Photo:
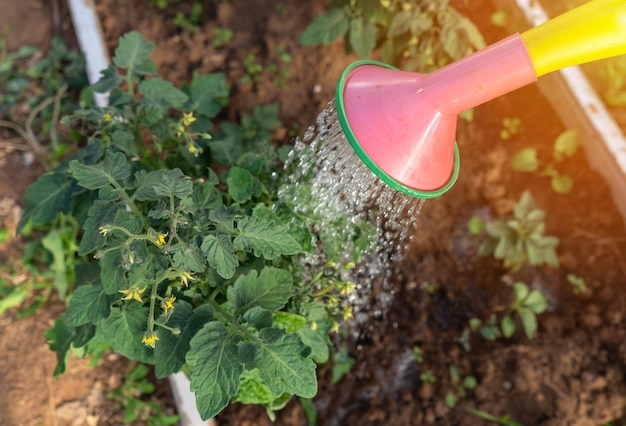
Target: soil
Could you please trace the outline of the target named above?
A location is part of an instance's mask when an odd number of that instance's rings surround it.
[[[320,392],[313,401],[320,425],[475,425],[490,424],[467,411],[471,408],[510,418],[526,426],[589,426],[626,423],[626,331],[624,324],[626,257],[626,231],[623,218],[615,208],[607,185],[587,164],[583,151],[559,165],[559,170],[574,178],[574,189],[569,195],[554,194],[546,178],[514,171],[509,162],[517,150],[529,146],[537,148],[540,158],[550,158],[553,140],[565,129],[535,86],[527,87],[475,108],[473,122],[460,121],[457,140],[461,154],[461,174],[454,188],[443,196],[426,202],[418,219],[418,229],[393,281],[395,295],[387,312],[371,316],[367,322],[354,325],[351,336],[343,340],[355,362],[349,374],[333,385],[329,366],[319,367]],[[163,11],[148,6],[144,0],[96,0],[108,47],[112,53],[118,37],[134,28],[156,44],[154,58],[163,77],[175,82],[188,81],[194,72],[227,72],[233,95],[225,118],[235,119],[257,106],[278,101],[285,128],[274,134],[278,143],[308,127],[331,99],[340,73],[357,58],[346,54],[341,41],[322,47],[299,46],[297,37],[314,16],[323,10],[327,2],[294,0],[235,0],[205,4],[200,31],[194,34],[181,30],[173,24],[174,7]],[[118,410],[103,396],[120,381],[128,362],[113,355],[106,356],[94,371],[82,360],[71,359],[68,372],[58,380],[49,379],[56,359],[47,349],[43,333],[63,305],[51,302],[32,316],[18,320],[13,311],[0,317],[0,382],[8,391],[0,400],[0,425],[121,424]],[[546,211],[546,234],[558,236],[560,268],[527,268],[515,273],[503,268],[499,262],[476,256],[477,241],[467,230],[467,220],[474,214],[496,217],[509,213],[523,191],[530,189],[539,207]],[[518,330],[513,337],[491,342],[472,332],[469,352],[458,342],[471,317],[488,318],[496,306],[506,305],[512,298],[511,283],[519,280],[542,292],[549,301],[547,312],[540,315],[538,336],[530,341]],[[488,22],[493,8],[489,0],[455,3],[478,25],[490,44],[507,35]],[[219,425],[271,425],[263,409],[233,404],[216,418]],[[246,74],[245,60],[250,52],[265,66],[275,64],[291,73],[278,84],[272,81],[274,75],[262,74],[257,81],[243,84],[240,79]],[[448,369],[455,365],[462,377],[472,375],[479,383],[451,409],[444,404],[445,395],[454,388]],[[14,160],[1,167],[0,196],[15,201],[36,172],[7,180],[5,170],[13,173]],[[277,416],[276,425],[307,425],[300,403],[295,398]],[[521,128],[510,140],[501,140],[499,134],[506,117],[520,117]],[[218,49],[212,43],[216,27],[232,29],[234,37]],[[570,273],[584,278],[589,290],[576,296],[566,278]],[[28,14],[39,10],[30,5],[43,4],[0,0],[4,9],[25,7]],[[155,398],[168,408],[172,403],[165,380]],[[430,371],[437,379],[434,384],[423,383],[419,375]],[[415,345],[421,348],[424,360],[418,363],[412,356]],[[289,63],[279,60],[283,51],[292,55]],[[179,7],[186,11],[192,4],[183,1]]]

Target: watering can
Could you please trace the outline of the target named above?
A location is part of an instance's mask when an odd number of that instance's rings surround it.
[[[354,63],[344,71],[336,88],[337,109],[339,121],[348,140],[362,161],[384,182],[403,193],[420,198],[431,198],[443,194],[453,186],[459,174],[459,153],[455,140],[457,117],[462,112],[536,81],[538,77],[562,68],[611,57],[626,53],[626,0],[593,0],[521,34],[517,33],[429,74],[422,74],[398,70],[384,63],[367,60]]]

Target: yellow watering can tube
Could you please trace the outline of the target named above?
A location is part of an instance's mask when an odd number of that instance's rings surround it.
[[[610,57],[626,54],[626,0],[592,0],[521,34],[528,51],[538,77],[545,74],[567,67]]]

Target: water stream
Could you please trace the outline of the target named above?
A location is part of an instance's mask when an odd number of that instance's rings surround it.
[[[325,232],[330,241],[343,239],[354,229],[354,225],[364,225],[376,231],[378,235],[366,250],[366,254],[346,279],[356,283],[358,289],[350,295],[348,301],[358,322],[364,322],[372,312],[382,314],[390,304],[394,293],[392,277],[396,280],[401,276],[402,259],[416,231],[419,216],[424,200],[408,196],[390,187],[377,177],[362,161],[354,151],[344,134],[338,119],[334,102],[330,102],[325,110],[318,116],[316,124],[308,129],[302,139],[297,140],[287,165],[293,170],[289,177],[289,184],[297,187],[299,183],[308,182],[312,191],[305,195],[306,200],[293,200],[296,206],[301,206],[303,214],[316,216],[320,222],[318,232]],[[314,266],[324,265],[329,255],[323,247],[318,247],[317,251],[310,254],[304,261]],[[342,248],[347,260],[353,247],[347,242]],[[377,295],[374,302],[370,296],[373,292]]]

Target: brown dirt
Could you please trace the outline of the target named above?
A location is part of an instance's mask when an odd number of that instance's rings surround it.
[[[476,408],[499,416],[507,414],[525,426],[589,426],[626,421],[626,331],[624,327],[624,291],[626,228],[614,206],[607,185],[589,168],[582,152],[564,163],[562,170],[574,178],[574,191],[566,197],[553,193],[546,178],[514,172],[508,163],[517,150],[526,146],[537,147],[540,157],[549,156],[553,140],[564,129],[535,87],[527,87],[477,108],[473,123],[459,122],[458,142],[461,153],[461,175],[455,187],[441,198],[427,201],[418,220],[420,226],[395,282],[395,297],[386,315],[372,317],[347,340],[350,354],[356,361],[349,375],[331,386],[329,367],[319,369],[320,391],[314,401],[321,425],[488,425],[466,410]],[[206,2],[203,29],[194,35],[181,31],[172,24],[173,11],[153,9],[140,0],[97,0],[109,48],[113,50],[120,35],[135,28],[156,44],[155,56],[161,75],[176,82],[190,79],[192,72],[226,71],[232,84],[233,97],[227,115],[231,120],[259,105],[279,101],[285,126],[277,139],[310,125],[332,96],[340,73],[356,58],[345,56],[341,42],[325,47],[303,47],[296,44],[300,32],[326,2],[291,0],[234,0],[220,3]],[[107,417],[107,412],[88,404],[88,391],[61,397],[80,382],[88,389],[96,389],[88,377],[108,390],[108,377],[120,370],[120,359],[106,360],[95,372],[72,360],[70,372],[50,392],[48,375],[54,364],[53,354],[47,352],[42,334],[59,305],[17,322],[11,315],[1,316],[0,379],[16,389],[0,400],[0,425],[37,424],[70,402],[94,416]],[[495,261],[475,256],[476,243],[466,230],[467,219],[477,211],[489,211],[494,215],[508,213],[524,189],[531,190],[539,206],[547,211],[547,234],[559,237],[560,268],[532,268],[514,274],[501,268]],[[530,341],[517,332],[512,338],[490,342],[472,334],[470,352],[464,351],[457,341],[471,317],[487,318],[493,308],[511,299],[510,283],[519,279],[542,291],[549,300],[548,312],[540,316],[538,337]],[[245,73],[244,60],[251,51],[266,65],[279,62],[280,45],[293,57],[285,66],[292,72],[283,86],[275,86],[266,75],[250,85],[239,82]],[[233,405],[217,418],[219,425],[270,425],[263,409]],[[455,365],[462,376],[473,375],[479,384],[451,410],[444,405],[444,396],[452,387],[448,367]],[[489,25],[492,6],[488,0],[473,0],[466,9],[492,43],[504,34]],[[307,423],[297,399],[278,414],[278,425],[302,425]],[[520,132],[508,141],[500,141],[499,134],[504,117],[520,117],[522,124]],[[584,278],[590,290],[574,297],[565,276],[570,272]],[[235,36],[223,48],[210,44],[216,27],[233,29]],[[420,365],[410,357],[415,344],[422,348],[425,360]],[[420,382],[420,373],[431,371],[438,379],[432,386]],[[37,385],[25,384],[28,377],[38,380]]]

